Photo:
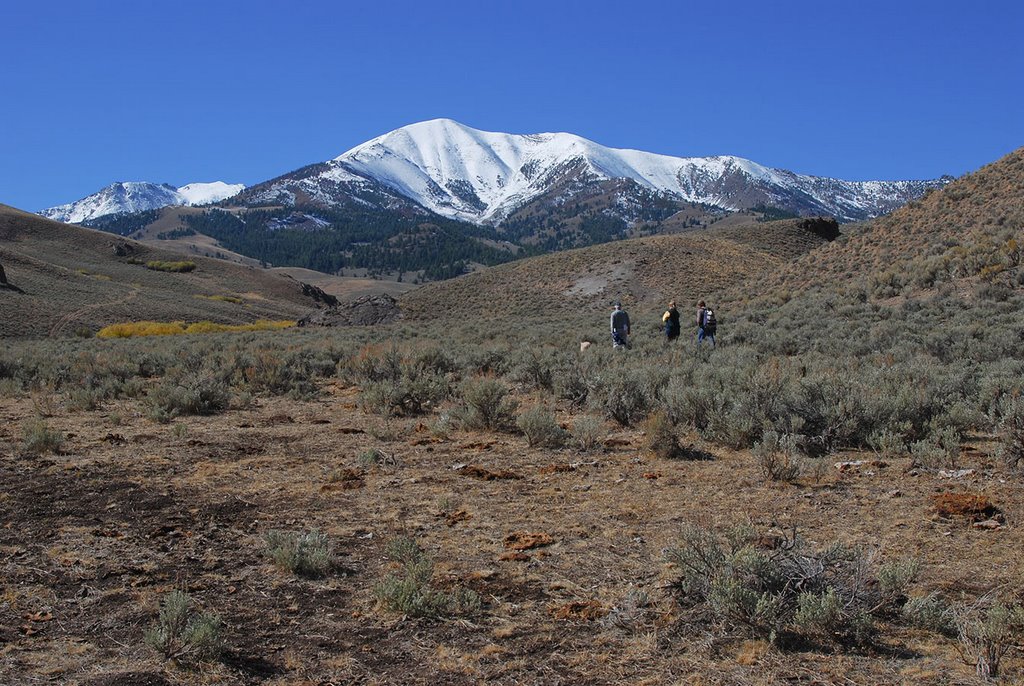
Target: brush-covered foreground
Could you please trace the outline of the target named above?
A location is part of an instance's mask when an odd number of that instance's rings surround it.
[[[883,306],[834,296],[812,323],[792,304],[722,322],[721,348],[697,352],[686,338],[667,348],[655,328],[661,312],[634,312],[635,348],[613,354],[599,321],[568,332],[563,322],[531,322],[528,341],[514,339],[516,321],[410,324],[338,332],[287,331],[149,339],[14,343],[0,353],[0,513],[6,526],[0,529],[0,682],[14,684],[321,683],[979,684],[978,665],[1006,684],[1024,681],[1021,623],[1024,416],[1018,292],[1000,301],[979,300],[970,311],[949,294],[921,304]],[[599,342],[581,354],[580,335]]]

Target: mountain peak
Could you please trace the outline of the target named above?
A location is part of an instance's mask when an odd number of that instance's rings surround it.
[[[216,202],[239,193],[246,187],[242,184],[229,184],[219,181],[207,183],[193,183],[177,188],[170,184],[139,181],[121,181],[112,183],[96,193],[74,202],[41,210],[39,214],[50,219],[70,223],[81,223],[107,215],[151,210],[173,205],[201,205]]]
[[[512,134],[482,131],[445,117],[403,126],[353,148],[332,160],[332,164],[357,178],[372,180],[442,216],[478,223],[497,223],[559,183],[582,183],[623,180],[646,190],[679,200],[717,206],[726,210],[741,210],[761,204],[788,207],[801,214],[832,214],[844,220],[865,219],[888,211],[910,199],[918,186],[907,186],[910,182],[852,182],[802,175],[785,170],[769,168],[738,156],[683,158],[629,149],[610,148],[576,135],[567,133]]]

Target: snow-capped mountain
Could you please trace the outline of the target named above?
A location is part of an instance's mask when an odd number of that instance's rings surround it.
[[[330,206],[353,200],[373,204],[372,194],[392,207],[398,195],[440,215],[479,224],[497,224],[542,196],[558,205],[570,202],[596,184],[619,181],[620,205],[635,204],[638,197],[658,196],[731,210],[749,209],[764,204],[799,214],[829,214],[844,220],[866,219],[883,214],[923,194],[926,189],[944,185],[946,179],[931,181],[850,181],[803,175],[785,170],[769,168],[738,157],[681,158],[634,150],[609,148],[567,132],[521,135],[480,131],[446,118],[408,125],[362,144],[329,161],[252,188],[248,200],[293,204],[307,201]]]
[[[182,197],[185,205],[195,206],[204,205],[216,202],[232,197],[245,189],[245,184],[229,184],[219,181],[206,183],[191,183],[180,187],[176,190]]]
[[[81,223],[107,215],[145,211],[173,205],[202,205],[212,203],[236,195],[246,187],[241,184],[228,184],[219,181],[208,183],[193,183],[177,188],[167,184],[158,184],[147,182],[119,182],[111,184],[95,194],[74,202],[42,210],[38,213],[48,218],[69,223]]]

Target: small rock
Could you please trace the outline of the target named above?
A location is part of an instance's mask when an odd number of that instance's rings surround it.
[[[959,469],[957,470],[941,470],[937,473],[940,478],[957,479],[975,474],[975,469]]]
[[[988,530],[993,530],[1002,528],[1003,524],[999,521],[995,519],[991,519],[972,523],[973,528]]]

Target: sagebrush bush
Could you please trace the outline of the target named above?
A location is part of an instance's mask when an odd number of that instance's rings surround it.
[[[955,616],[951,608],[938,594],[933,593],[928,595],[909,599],[901,610],[901,616],[904,621],[912,626],[948,636],[956,636]]]
[[[793,624],[797,631],[805,635],[814,637],[818,640],[831,640],[838,631],[846,631],[859,638],[867,637],[873,628],[873,619],[863,608],[849,617],[844,602],[839,596],[835,588],[829,587],[823,593],[803,592],[797,598],[797,609],[793,617]]]
[[[320,578],[329,572],[333,564],[333,548],[330,541],[326,535],[315,529],[305,533],[288,532],[276,530],[269,531],[264,538],[268,553],[278,567],[297,575],[309,578]]]
[[[388,610],[412,617],[436,617],[474,614],[480,610],[481,602],[479,595],[470,589],[460,587],[452,590],[443,590],[433,586],[433,561],[411,538],[397,537],[389,542],[387,551],[389,559],[400,566],[398,573],[386,575],[374,588],[374,593],[379,603]]]
[[[647,418],[643,424],[644,435],[642,441],[643,448],[648,452],[661,459],[673,459],[679,457],[682,452],[675,426],[664,412],[656,412]]]
[[[583,452],[590,452],[603,446],[608,434],[603,418],[592,415],[579,415],[573,422],[570,433],[574,447]]]
[[[554,391],[557,397],[569,401],[573,409],[580,409],[586,405],[594,382],[590,367],[585,361],[578,359],[556,371],[554,383]]]
[[[445,400],[450,395],[450,387],[447,377],[434,373],[417,373],[413,375],[403,375],[398,379],[386,379],[365,384],[360,397],[363,407],[369,411],[387,415],[415,415],[428,412]]]
[[[797,436],[789,435],[781,435],[774,431],[768,431],[763,434],[761,442],[754,445],[752,453],[764,478],[770,481],[794,482],[801,474],[803,469],[803,461],[800,455]]]
[[[206,660],[214,659],[222,652],[223,646],[221,635],[221,619],[215,615],[196,612],[193,608],[193,602],[187,594],[179,590],[173,590],[164,597],[157,622],[145,632],[144,639],[147,645],[160,652],[166,659],[183,659]]]
[[[620,363],[604,370],[600,376],[596,378],[593,388],[589,395],[589,404],[604,412],[606,416],[623,426],[633,426],[646,418],[656,404],[661,389],[668,381],[668,372],[662,367],[645,365],[637,367],[631,367]]]
[[[36,419],[26,422],[22,427],[22,446],[25,451],[35,454],[41,454],[49,452],[59,452],[64,444],[65,436],[59,431],[51,430],[45,421],[41,419]]]
[[[333,361],[326,368],[322,366],[318,369],[310,355],[295,351],[285,354],[268,350],[257,350],[251,356],[241,360],[236,359],[235,366],[241,366],[241,374],[247,387],[254,392],[275,395],[287,395],[300,400],[312,399],[319,395],[319,389],[313,379],[318,375],[323,376],[334,371]]]
[[[708,616],[724,630],[741,629],[774,642],[784,633],[802,634],[818,640],[861,642],[871,637],[876,617],[892,614],[899,606],[903,593],[896,594],[891,584],[883,590],[874,558],[865,552],[834,544],[820,550],[811,549],[805,541],[794,533],[792,538],[772,547],[761,547],[761,534],[749,526],[736,526],[720,535],[703,527],[689,526],[684,529],[678,546],[668,549],[666,557],[680,569],[681,575],[674,585],[681,603],[691,611]],[[909,583],[906,576],[889,573],[890,579],[898,578]],[[901,569],[912,567],[911,563],[903,563]]]
[[[892,459],[900,457],[907,453],[909,449],[902,435],[887,429],[883,429],[872,434],[868,439],[868,445],[882,457],[888,459]]]
[[[999,442],[999,454],[1008,467],[1015,469],[1024,465],[1024,398],[1018,397],[1006,399],[1000,413],[1002,417],[998,424]]]
[[[224,411],[229,407],[231,396],[226,382],[205,374],[188,374],[177,380],[166,380],[151,389],[146,398],[146,402],[149,407],[149,417],[157,422],[166,423],[179,416],[192,415],[211,415]]]
[[[518,402],[509,396],[509,389],[503,382],[487,377],[478,377],[464,383],[462,389],[463,411],[461,419],[464,426],[469,429],[481,429],[498,430],[505,429],[513,424]]]
[[[546,353],[533,348],[528,348],[520,353],[518,359],[514,361],[510,376],[513,381],[527,385],[537,389],[550,392],[554,390],[554,383],[556,364],[556,360],[550,352]]]
[[[961,648],[961,654],[967,661],[975,665],[977,676],[986,679],[996,678],[1000,673],[1003,659],[1015,645],[1024,639],[1024,606],[1017,604],[1008,604],[996,598],[986,597],[972,605],[960,607],[953,615]]]
[[[540,403],[532,406],[517,416],[516,425],[525,436],[530,447],[541,447],[558,448],[564,445],[567,436],[565,431],[558,423],[553,412]]]

